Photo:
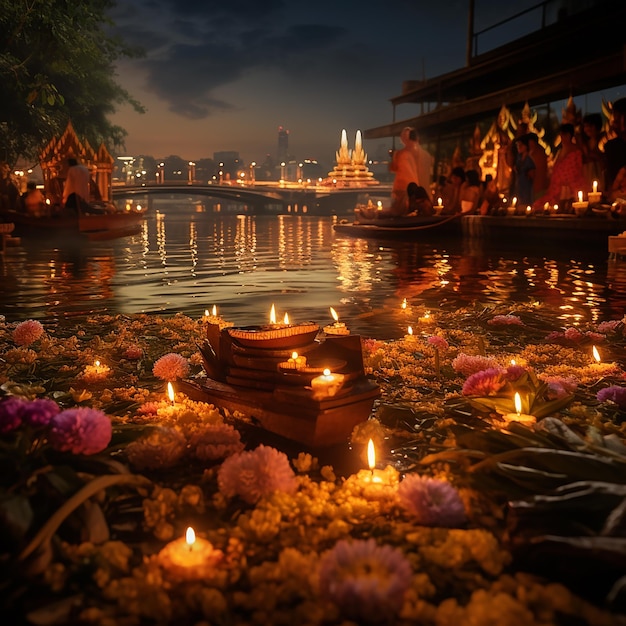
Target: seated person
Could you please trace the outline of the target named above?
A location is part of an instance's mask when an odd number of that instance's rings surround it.
[[[429,216],[435,213],[432,202],[425,188],[412,182],[407,185],[407,192],[409,204],[409,215]]]
[[[626,200],[626,166],[619,169],[612,185],[609,196],[610,201],[613,202],[617,201],[619,199]]]
[[[25,212],[30,216],[35,217],[40,217],[47,214],[47,208],[44,195],[33,180],[27,183],[27,190],[22,196],[22,201]]]

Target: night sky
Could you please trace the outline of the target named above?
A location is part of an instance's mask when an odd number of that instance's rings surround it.
[[[289,148],[296,159],[315,158],[332,165],[342,129],[346,128],[351,148],[356,131],[383,125],[392,120],[391,97],[401,94],[403,80],[429,78],[464,66],[468,24],[468,0],[422,1],[394,0],[297,2],[241,0],[237,3],[209,0],[184,4],[178,0],[120,0],[111,15],[125,41],[145,49],[144,58],[123,61],[118,68],[118,81],[148,109],[142,116],[126,106],[111,119],[129,132],[125,146],[129,154],[148,154],[160,158],[175,154],[189,160],[212,156],[215,151],[236,150],[246,162],[263,160],[267,153],[276,154],[278,126],[290,130]],[[475,30],[483,29],[514,13],[537,4],[535,0],[506,3],[490,0],[475,0]],[[538,25],[538,15],[520,19],[505,33],[510,39],[527,33]],[[387,149],[391,140],[373,140],[364,145],[370,156]],[[417,105],[406,105],[398,110],[398,120],[417,115]]]

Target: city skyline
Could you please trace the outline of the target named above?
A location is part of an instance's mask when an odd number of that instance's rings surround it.
[[[344,128],[353,142],[356,132],[389,122],[393,114],[389,99],[401,92],[403,80],[435,76],[464,66],[468,23],[468,1],[458,0],[448,4],[391,0],[384,3],[317,3],[314,10],[307,6],[275,0],[260,7],[251,2],[239,3],[236,9],[214,1],[190,8],[169,0],[120,0],[112,16],[117,25],[115,32],[147,51],[144,58],[121,61],[118,68],[118,81],[148,109],[142,116],[126,106],[111,118],[128,131],[126,146],[128,154],[178,155],[195,160],[223,150],[237,150],[244,161],[261,160],[269,153],[276,156],[276,130],[281,126],[290,131],[290,151],[299,159],[312,158],[331,163]],[[476,0],[475,29],[483,28],[511,15],[512,11],[491,0]],[[375,140],[364,145],[370,155],[388,146],[391,140]],[[516,4],[516,11],[534,4],[530,1]]]

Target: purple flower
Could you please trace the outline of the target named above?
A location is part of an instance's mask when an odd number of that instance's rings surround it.
[[[511,365],[506,368],[505,376],[507,380],[512,381],[519,379],[522,375],[526,373],[526,369],[522,366],[518,365]]]
[[[493,325],[524,325],[521,319],[517,316],[509,314],[510,315],[497,315],[487,322],[488,324]]]
[[[189,364],[187,358],[175,353],[170,353],[161,357],[154,363],[153,370],[153,374],[158,378],[168,381],[173,381],[179,378],[185,378],[189,372]]]
[[[597,396],[597,400],[600,402],[607,402],[609,401],[615,403],[621,410],[626,409],[626,388],[618,386],[609,386],[598,391]]]
[[[44,333],[44,329],[41,323],[35,320],[28,320],[18,324],[13,331],[13,339],[17,345],[24,346],[29,345],[41,337]]]
[[[402,608],[405,594],[411,583],[412,570],[409,562],[400,550],[389,546],[378,546],[375,540],[371,538],[367,540],[341,540],[330,550],[321,557],[319,567],[320,593],[326,598],[336,604],[344,616],[359,623],[390,623]]]
[[[416,518],[417,523],[422,525],[452,527],[464,524],[466,517],[464,505],[456,489],[447,481],[421,476],[417,474],[411,474],[402,481],[398,488],[398,494],[402,507]]]
[[[292,493],[297,489],[297,482],[293,471],[285,454],[271,447],[260,445],[254,450],[241,452],[228,457],[221,466],[218,472],[218,486],[221,493],[228,497],[237,495],[250,504],[254,504],[264,496],[276,491]]]
[[[462,394],[466,396],[485,396],[494,395],[506,385],[505,372],[499,368],[491,368],[477,372],[468,377],[463,386],[462,390]]]
[[[569,340],[573,341],[578,342],[582,340],[584,336],[578,329],[571,327],[566,329],[564,333],[564,337]]]
[[[441,350],[446,350],[449,346],[449,345],[445,338],[440,336],[434,335],[428,337],[427,342],[434,347]]]
[[[45,398],[37,399],[27,402],[23,417],[23,421],[34,427],[45,426],[49,424],[53,417],[60,412],[60,408],[57,403],[52,400]]]
[[[112,428],[110,420],[103,411],[82,407],[63,411],[54,416],[50,422],[51,428],[49,438],[52,447],[60,451],[69,451],[75,454],[83,454],[88,455],[98,453],[105,449],[111,440]]]
[[[16,429],[22,425],[23,416],[27,405],[27,401],[21,397],[11,396],[2,401],[0,404],[0,434],[8,433]]]
[[[575,392],[578,386],[578,382],[574,377],[551,376],[541,375],[538,377],[550,387],[553,391],[548,393],[549,396],[552,393],[559,393],[558,390],[562,389],[565,394],[571,394]]]

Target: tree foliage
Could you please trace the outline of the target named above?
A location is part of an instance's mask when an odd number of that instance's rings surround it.
[[[112,24],[106,13],[115,4],[115,0],[0,0],[0,159],[13,164],[20,158],[35,161],[39,151],[52,137],[63,131],[70,119],[79,136],[86,138],[95,149],[103,141],[110,147],[122,146],[127,131],[109,122],[108,116],[122,104],[129,103],[139,112],[143,108],[115,80],[115,62],[121,57],[136,57],[140,53],[106,31]]]

